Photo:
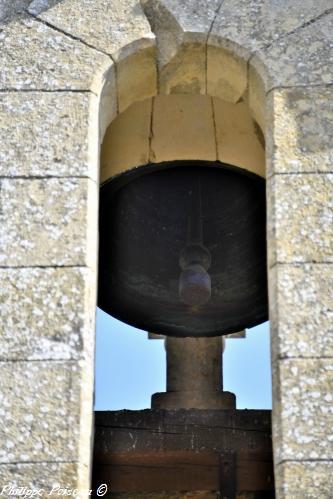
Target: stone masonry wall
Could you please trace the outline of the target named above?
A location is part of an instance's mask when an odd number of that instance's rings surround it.
[[[1,302],[0,361],[1,373],[0,484],[47,487],[56,483],[88,489],[91,447],[97,222],[98,166],[99,144],[110,121],[133,103],[161,93],[185,93],[208,94],[234,104],[245,99],[266,137],[270,308],[274,399],[273,418],[275,468],[278,498],[330,498],[333,490],[332,382],[333,374],[332,294],[333,274],[333,170],[332,128],[333,112],[333,9],[331,0],[259,0],[185,0],[37,0],[2,0],[0,7],[1,28],[0,33],[0,246]]]

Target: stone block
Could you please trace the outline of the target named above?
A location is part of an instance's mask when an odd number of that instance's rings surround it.
[[[288,462],[279,464],[275,470],[275,475],[278,497],[285,499],[329,499],[332,497],[333,483],[333,461],[321,462],[323,461],[311,462]]]
[[[95,130],[99,130],[99,141],[102,143],[107,128],[117,115],[118,109],[118,93],[116,75],[116,66],[112,65],[104,75],[101,84],[101,90],[99,102],[99,111],[93,116],[95,119]],[[98,158],[100,153],[98,146],[96,146],[91,150],[94,157]]]
[[[206,94],[206,46],[198,43],[189,43],[181,46],[167,64],[160,68],[159,73],[159,92],[162,94]]]
[[[97,217],[97,185],[90,180],[77,178],[53,179],[5,179],[1,181],[0,204],[0,266],[9,266],[94,265],[96,260]]]
[[[0,360],[58,360],[77,359],[85,357],[92,358],[94,349],[95,286],[94,277],[89,269],[83,268],[24,268],[20,269],[0,269],[1,286],[0,293],[1,310],[0,323]]]
[[[331,69],[333,62],[333,47],[331,34],[333,29],[333,13],[332,11],[312,22],[305,23],[304,26],[292,32],[287,36],[282,37],[267,47],[259,50],[254,58],[251,59],[251,64],[259,70],[265,80],[265,86],[267,92],[275,87],[286,86],[298,86],[325,85],[333,83],[333,74]],[[266,71],[261,70],[265,65]],[[298,8],[303,10],[303,5]]]
[[[272,129],[267,141],[268,176],[277,173],[302,173],[333,172],[333,132],[332,128],[333,114],[333,88],[312,88],[277,89],[271,92],[268,97],[268,121],[271,125]]]
[[[208,45],[207,52],[207,93],[212,96],[220,98],[228,102],[237,103],[244,95],[248,85],[247,64],[246,60],[240,57],[232,51],[221,46]]]
[[[157,55],[159,70],[159,87],[161,93],[206,93],[206,42],[209,30],[221,1],[215,0],[208,2],[200,0],[192,0],[185,2],[180,2],[176,0],[143,0],[142,4],[157,39]]]
[[[150,161],[157,162],[188,159],[199,160],[216,160],[216,148],[212,101],[209,97],[196,95],[171,95],[169,96],[159,96],[155,98],[153,113],[153,132],[151,146],[151,154]]]
[[[97,159],[91,158],[89,152],[90,147],[89,141],[98,143],[98,137],[90,127],[92,119],[89,114],[95,109],[97,115],[97,98],[90,93],[55,92],[50,93],[36,92],[21,92],[17,93],[1,93],[0,98],[0,140],[1,144],[0,161],[0,175],[5,177],[26,176],[55,176],[60,177],[67,176],[87,176],[96,180],[98,176]]]
[[[119,112],[122,112],[135,102],[152,97],[157,94],[157,78],[156,55],[156,51],[155,47],[145,49],[141,50],[120,60],[117,65],[118,106]]]
[[[268,230],[269,264],[271,266],[276,263],[325,263],[333,262],[333,174],[286,174],[284,175],[275,175],[267,180],[268,212]]]
[[[61,487],[74,490],[78,487],[78,463],[59,463],[45,462],[47,463],[23,464],[5,464],[0,465],[0,493],[2,498],[10,498],[15,497],[15,490],[22,486],[28,489],[41,492],[37,497],[59,497],[56,490],[51,493],[53,488]]]
[[[112,56],[113,60],[118,60],[122,55],[122,51],[134,51],[155,45],[154,36],[151,32],[150,26],[138,0],[118,0],[114,3],[107,0],[62,0],[61,2],[53,0],[35,0],[30,3],[28,11],[58,28],[58,29],[78,38],[91,46]],[[77,12],[81,13],[78,18]]]
[[[332,359],[286,359],[273,362],[273,393],[274,409],[272,414],[273,420],[273,435],[275,458],[276,464],[290,460],[330,460],[333,452],[333,363]]]
[[[85,385],[82,379],[80,364],[75,362],[53,362],[35,361],[31,362],[0,362],[1,382],[0,394],[1,400],[0,457],[0,463],[7,464],[25,462],[30,463],[48,461],[77,461],[79,456],[80,438],[90,438],[85,427],[85,434],[81,435],[80,429],[81,405],[81,392],[92,388]]]
[[[244,102],[236,104],[232,104],[213,97],[214,117],[216,130],[217,152],[219,161],[243,168],[263,177],[265,177],[265,159],[264,140],[261,132],[259,128],[255,123],[250,114],[248,107]]]
[[[8,22],[14,18],[19,16],[23,14],[26,8],[28,7],[31,0],[1,0],[0,7],[0,23],[4,23]]]
[[[269,272],[270,310],[271,349],[273,358],[300,357],[333,357],[333,270],[332,265],[328,264],[281,265],[277,263]]]
[[[299,28],[331,8],[332,4],[330,0],[318,0],[315,4],[310,0],[303,1],[299,0],[283,0],[283,2],[267,0],[248,0],[245,2],[242,0],[224,0],[215,20],[210,33],[209,43],[217,44],[234,45],[234,49],[244,56],[256,51],[262,47],[272,44],[289,33]]]
[[[260,127],[265,137],[265,141],[269,136],[267,130],[268,126],[271,125],[271,122],[267,123],[267,101],[265,88],[263,79],[257,71],[251,66],[251,62],[249,62],[248,77],[248,102],[249,108],[253,118]],[[267,162],[269,160],[266,153]]]
[[[24,18],[3,26],[0,36],[0,64],[2,69],[0,76],[0,89],[5,90],[9,89],[36,90],[90,90],[99,92],[103,73],[107,71],[112,64],[110,57],[87,46],[82,43],[67,36],[32,18]]]
[[[147,164],[149,161],[149,155],[152,113],[152,98],[133,104],[125,111],[119,115],[112,123],[108,129],[105,136],[101,152],[101,181],[103,182],[112,177],[134,167]]]
[[[180,2],[177,0],[142,0],[142,4],[151,23],[166,31],[172,31],[176,28],[183,34],[186,40],[191,42],[200,41],[206,42],[208,32],[219,8],[221,0],[211,0],[208,2],[205,0],[189,0],[185,2]],[[161,50],[167,50],[167,47],[162,47]]]

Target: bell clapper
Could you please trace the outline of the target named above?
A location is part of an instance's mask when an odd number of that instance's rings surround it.
[[[191,202],[188,230],[188,241],[186,246],[181,252],[179,259],[179,264],[182,270],[179,280],[179,296],[182,302],[196,309],[210,300],[211,296],[211,278],[207,271],[211,264],[211,256],[209,251],[203,244],[202,209],[201,188],[200,177],[198,173],[197,181],[195,183],[194,189],[190,192]]]

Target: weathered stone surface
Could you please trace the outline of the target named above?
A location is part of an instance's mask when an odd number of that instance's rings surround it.
[[[235,102],[243,95],[247,85],[247,62],[252,55],[256,54],[251,60],[251,67],[255,67],[264,81],[266,91],[276,86],[315,84],[325,84],[333,81],[331,69],[333,58],[333,51],[330,44],[333,21],[333,15],[327,15],[311,24],[311,21],[332,8],[330,0],[321,0],[314,6],[312,2],[300,2],[292,0],[277,2],[270,0],[253,1],[244,2],[240,0],[225,0],[214,22],[208,41],[208,60],[207,75],[208,93]],[[263,126],[263,118],[259,116],[258,122]]]
[[[197,43],[188,43],[180,47],[174,57],[170,60],[168,64],[159,69],[159,92],[162,94],[206,94],[206,47]]]
[[[52,488],[61,487],[71,489],[77,488],[78,465],[75,463],[59,463],[45,462],[47,463],[25,464],[14,464],[0,465],[0,489],[1,497],[6,498],[13,497],[13,491],[9,488],[28,487],[26,488],[41,491],[37,497],[59,497],[56,490],[51,494]]]
[[[101,84],[101,89],[99,103],[99,109],[97,113],[92,115],[95,119],[95,129],[99,131],[99,137],[100,143],[102,142],[107,128],[117,115],[118,109],[118,92],[116,74],[116,66],[112,65],[104,75]],[[98,147],[92,150],[93,157],[98,158],[100,152]]]
[[[88,356],[91,360],[93,356],[94,344],[95,288],[94,279],[90,270],[83,268],[51,268],[47,269],[33,268],[24,269],[0,269],[0,276],[1,283],[0,294],[1,312],[0,321],[0,360],[76,359]]]
[[[1,67],[0,82],[0,89],[32,89],[53,90],[62,89],[99,91],[103,73],[109,69],[112,64],[110,57],[91,48],[78,41],[74,40],[63,34],[32,18],[25,18],[4,26],[0,35],[0,63]]]
[[[155,98],[153,109],[153,129],[150,158],[151,162],[157,162],[186,159],[201,160],[216,160],[216,146],[213,113],[212,99],[206,96],[192,95],[171,95],[169,96],[159,96]]]
[[[151,47],[133,54],[119,61],[117,65],[118,106],[120,112],[126,110],[129,106],[137,101],[146,99],[157,94],[157,81],[156,52],[155,47]]]
[[[105,136],[101,152],[101,181],[104,182],[109,178],[121,173],[128,169],[149,163],[149,154],[152,114],[152,99],[148,99],[143,101],[137,102],[131,106],[114,120],[108,129]]]
[[[333,15],[325,15],[332,7],[330,0],[321,0],[314,5],[313,2],[301,2],[293,0],[278,2],[271,0],[255,1],[225,0],[214,22],[208,41],[208,88],[210,93],[220,91],[213,94],[222,97],[221,93],[224,85],[227,90],[231,82],[235,93],[228,96],[228,100],[237,97],[236,82],[241,90],[247,70],[244,66],[251,55],[256,54],[251,60],[251,66],[255,67],[264,80],[266,91],[276,86],[315,84],[325,84],[333,81],[331,69],[333,57],[331,42]],[[231,50],[232,56],[228,58],[233,62],[233,77],[223,71],[228,61],[223,62],[223,54]],[[259,124],[263,125],[262,115],[258,117]],[[235,65],[239,57],[238,69]],[[216,71],[217,64],[221,67]],[[222,48],[222,52],[215,51]],[[239,97],[243,94],[239,92]]]
[[[152,408],[165,409],[236,409],[236,396],[232,393],[223,391],[222,374],[222,344],[221,337],[207,338],[177,338],[167,337],[165,343],[167,362],[167,391],[163,393],[156,393],[152,395]]]
[[[209,43],[229,47],[236,48],[242,56],[246,56],[264,46],[270,44],[306,23],[314,19],[333,6],[330,0],[318,0],[315,4],[310,0],[305,1],[295,0],[285,0],[281,1],[271,0],[248,0],[245,2],[242,0],[224,0],[220,10],[214,22],[209,39]]]
[[[333,132],[332,128],[333,116],[333,89],[329,87],[316,88],[279,89],[271,92],[268,97],[268,121],[272,128],[272,133],[268,134],[267,147],[268,175],[276,173],[300,173],[333,172]]]
[[[288,174],[284,175],[275,175],[267,180],[268,204],[268,232],[269,264],[272,265],[277,262],[284,263],[311,262],[333,262],[333,174]]]
[[[252,115],[254,119],[258,124],[267,139],[269,131],[267,131],[268,126],[272,126],[270,122],[267,123],[267,101],[265,89],[263,80],[256,70],[249,63],[248,78],[248,104]],[[268,160],[268,153],[266,153],[267,162]],[[268,150],[268,147],[265,148]]]
[[[273,358],[280,357],[333,357],[333,266],[329,264],[281,265],[277,263],[270,271],[269,285],[270,289],[270,323],[272,351]]]
[[[97,160],[89,156],[89,141],[98,141],[98,136],[94,135],[94,130],[90,130],[90,119],[89,114],[97,103],[97,98],[90,93],[72,93],[60,92],[50,93],[21,92],[17,93],[6,93],[0,94],[0,176],[86,176],[97,180]]]
[[[155,97],[153,107],[151,99],[135,103],[117,118],[110,126],[105,136],[101,156],[101,177],[103,181],[130,168],[149,163],[149,143],[152,138],[152,149],[151,160],[161,158],[161,160],[174,159],[216,159],[216,139],[218,157],[220,161],[232,164],[249,170],[265,177],[265,165],[264,146],[261,132],[254,122],[245,103],[231,104],[221,100],[207,97],[191,95],[173,95]],[[151,118],[152,107],[154,111],[153,120]],[[153,129],[151,134],[151,120],[153,124]],[[238,147],[241,140],[242,148]]]
[[[0,24],[8,22],[15,17],[22,15],[29,4],[32,0],[0,0]]]
[[[96,251],[97,185],[90,180],[76,178],[60,179],[5,179],[1,181],[0,202],[0,266],[38,266],[61,265],[95,265]]]
[[[237,103],[245,93],[248,85],[248,77],[247,62],[236,54],[222,47],[211,46],[209,45],[207,49],[207,94],[218,97],[228,102]]]
[[[275,458],[276,464],[288,460],[302,460],[331,459],[333,451],[333,363],[332,359],[286,359],[275,361],[273,365],[273,398],[274,402],[273,419],[273,437],[275,449]]]
[[[38,462],[45,461],[77,461],[80,437],[80,390],[85,390],[84,386],[80,386],[80,367],[78,363],[72,362],[47,362],[38,361],[34,362],[0,362],[1,382],[0,392],[1,402],[0,414],[2,422],[0,430],[0,463]]]
[[[252,118],[247,105],[243,102],[236,104],[232,104],[213,97],[214,117],[216,132],[217,150],[218,160],[233,165],[243,168],[261,176],[265,178],[265,159],[264,140],[261,131]]]
[[[333,58],[333,47],[331,34],[333,29],[333,12],[315,21],[316,22],[306,24],[303,28],[296,30],[296,32],[282,38],[268,47],[258,51],[257,55],[251,60],[251,64],[258,69],[265,81],[266,92],[274,87],[284,86],[311,85],[323,85],[333,83],[333,74],[332,70]],[[262,70],[264,64],[267,70]]]
[[[206,41],[209,30],[221,1],[215,0],[208,2],[200,0],[191,0],[187,2],[180,2],[176,0],[143,0],[142,3],[153,30],[157,39],[159,75],[159,89],[161,93],[206,93]]]
[[[288,462],[280,464],[276,467],[275,474],[275,478],[279,497],[286,499],[329,499],[332,497],[333,483],[333,461],[321,462]]]
[[[182,43],[206,43],[208,33],[222,0],[211,0],[208,2],[204,0],[191,0],[184,2],[180,2],[177,0],[140,0],[151,25],[152,29],[156,36],[157,40],[159,65],[162,67],[168,63],[174,56]]]
[[[151,32],[150,26],[138,0],[120,0],[116,2],[108,0],[61,0],[33,0],[28,8],[29,12],[48,22],[63,31],[77,37],[92,46],[111,55],[113,59],[117,60],[130,50],[131,53],[140,49],[154,46],[154,36]]]
[[[166,31],[172,31],[173,26],[178,28],[184,35],[186,40],[193,42],[196,41],[206,41],[208,33],[222,0],[210,0],[208,3],[207,0],[189,0],[185,2],[180,2],[177,0],[142,0],[143,5],[151,22],[155,22],[162,29]],[[167,46],[161,49],[167,50]]]

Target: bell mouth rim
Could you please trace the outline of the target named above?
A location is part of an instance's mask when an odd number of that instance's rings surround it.
[[[100,190],[104,189],[107,185],[111,194],[116,192],[121,188],[125,186],[132,181],[143,176],[156,172],[163,171],[167,169],[185,168],[190,167],[217,169],[234,172],[265,184],[266,178],[239,166],[230,164],[216,160],[212,161],[208,160],[184,160],[176,160],[160,162],[152,162],[132,168],[117,174],[100,184]]]
[[[155,330],[153,331],[148,331],[144,324],[138,321],[135,325],[126,319],[126,314],[112,314],[112,315],[101,307],[99,307],[103,312],[111,316],[115,319],[143,333],[149,332],[160,335],[173,338],[212,338],[225,336],[239,332],[239,331],[251,329],[269,321],[269,315],[268,313],[258,320],[249,321],[241,323],[236,327],[232,327],[226,331],[215,331],[217,332],[208,331],[204,333],[189,333],[184,326],[184,333],[180,331],[182,327],[178,327],[177,330],[170,331],[169,329],[167,332],[165,326],[161,323],[155,325],[150,328]]]

